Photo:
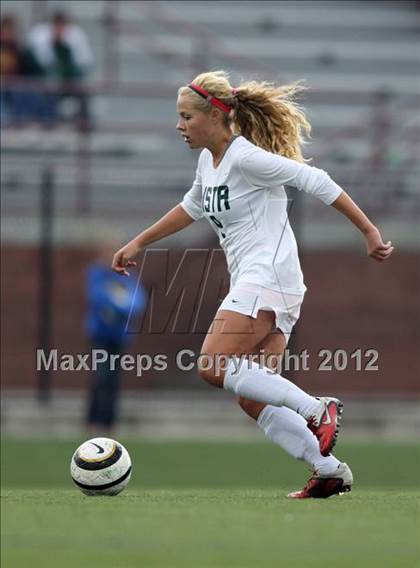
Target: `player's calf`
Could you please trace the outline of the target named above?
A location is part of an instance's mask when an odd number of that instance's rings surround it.
[[[263,409],[267,405],[264,403],[262,403],[240,396],[237,399],[239,405],[246,414],[255,420],[257,420],[259,415]]]

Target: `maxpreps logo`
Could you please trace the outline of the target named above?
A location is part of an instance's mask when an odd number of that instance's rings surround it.
[[[228,289],[228,281],[224,267],[226,260],[222,249],[187,249],[176,262],[170,262],[173,258],[167,249],[146,249],[143,254],[139,275],[139,279],[147,289],[148,299],[146,310],[140,314],[130,314],[125,331],[130,335],[145,334],[188,334],[192,333],[207,334],[211,322],[209,316],[216,313]]]

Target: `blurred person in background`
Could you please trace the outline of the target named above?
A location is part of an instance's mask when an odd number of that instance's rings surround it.
[[[126,333],[126,329],[129,316],[140,313],[145,307],[147,302],[146,293],[140,281],[133,277],[123,280],[109,267],[109,246],[103,245],[96,260],[89,266],[87,273],[86,288],[88,307],[86,324],[87,334],[92,348],[105,350],[109,355],[121,355],[129,343],[130,335]],[[92,371],[93,375],[89,396],[87,416],[87,427],[92,434],[103,432],[111,432],[115,425],[117,418],[117,408],[120,390],[120,371],[118,362],[113,370],[109,360],[98,364],[96,371]]]
[[[23,85],[19,85],[17,81],[21,80],[25,73],[25,56],[23,47],[19,39],[16,21],[14,16],[10,15],[2,15],[0,25],[0,74],[1,80],[0,103],[0,110],[2,126],[15,125],[20,125],[30,115],[28,105],[29,101]]]
[[[221,304],[204,341],[198,365],[199,376],[210,384],[235,394],[241,408],[256,421],[267,437],[295,458],[306,462],[314,471],[304,488],[287,496],[294,499],[323,498],[351,490],[354,478],[348,465],[332,455],[339,430],[343,403],[334,397],[310,395],[280,374],[279,365],[292,330],[298,320],[306,289],[300,264],[297,245],[288,217],[287,197],[283,185],[289,185],[314,196],[342,213],[363,235],[368,256],[379,262],[386,261],[394,251],[391,242],[384,243],[378,229],[340,186],[333,181],[325,171],[304,163],[301,146],[310,131],[310,125],[294,98],[303,88],[296,83],[287,86],[250,80],[233,89],[225,71],[201,73],[190,83],[179,89],[177,103],[178,121],[176,127],[190,149],[201,149],[193,185],[178,205],[115,253],[112,266],[118,274],[129,276],[128,268],[136,264],[134,259],[142,248],[182,229],[201,218],[206,218],[219,237],[220,244],[225,253],[231,279],[229,292]],[[265,357],[262,365],[252,361],[252,356],[262,352]]]
[[[41,92],[34,83],[42,71],[23,42],[19,39],[16,21],[13,16],[3,16],[1,20],[1,33],[0,37],[1,51],[1,112],[2,126],[9,127],[33,126],[40,123],[45,124],[52,121],[54,114],[55,101],[56,97],[48,93]]]
[[[80,26],[73,23],[70,17],[66,12],[60,10],[53,13],[50,22],[36,24],[29,32],[26,43],[29,72],[33,77],[37,78],[47,84],[52,83],[58,85],[58,93],[45,95],[49,105],[47,119],[55,123],[59,116],[58,106],[65,99],[71,99],[76,101],[78,107],[75,115],[80,129],[88,131],[91,127],[91,117],[88,96],[82,81],[87,77],[93,66],[93,56],[87,36]]]

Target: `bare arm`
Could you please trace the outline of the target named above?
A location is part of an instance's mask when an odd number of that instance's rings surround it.
[[[134,259],[142,248],[165,237],[175,233],[190,225],[194,220],[185,211],[182,206],[178,205],[168,212],[158,221],[150,227],[135,237],[128,243],[114,254],[112,265],[113,270],[119,274],[128,276],[127,267],[136,266]]]
[[[367,254],[379,262],[382,262],[390,257],[394,249],[391,242],[383,243],[380,232],[372,223],[359,207],[358,207],[344,190],[332,204],[332,206],[346,216],[362,233],[366,239]]]

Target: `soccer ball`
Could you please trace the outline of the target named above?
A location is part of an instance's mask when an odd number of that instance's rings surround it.
[[[132,466],[130,457],[128,452],[123,445],[116,441],[108,438],[93,438],[80,445],[72,456],[70,470],[72,478],[74,482],[85,495],[106,495],[110,496],[119,494],[127,485],[131,476]]]

